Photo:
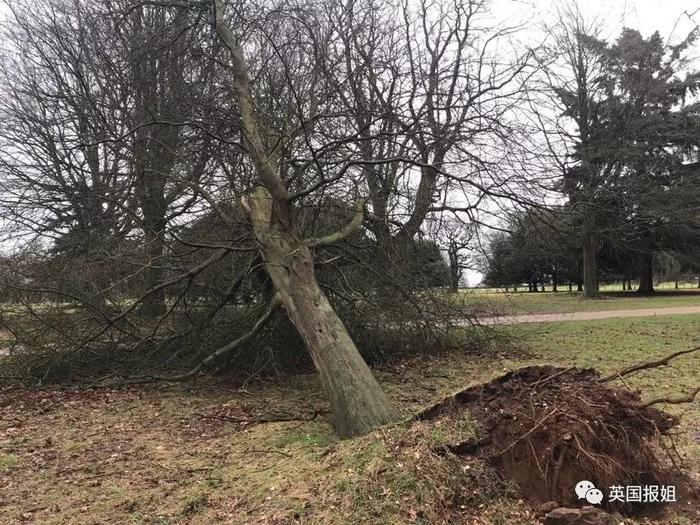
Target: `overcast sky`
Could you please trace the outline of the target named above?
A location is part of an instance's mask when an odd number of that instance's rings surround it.
[[[671,35],[674,40],[687,35],[694,25],[683,12],[686,11],[691,14],[700,8],[700,0],[583,0],[578,2],[580,10],[587,16],[598,17],[608,30],[607,37],[612,38],[617,35],[623,26],[639,29],[645,37],[658,30],[665,39]],[[536,32],[540,22],[551,23],[556,19],[557,10],[569,3],[564,1],[534,0],[493,0],[492,9],[495,15],[504,18],[508,18],[515,22],[521,21],[531,26],[531,32]],[[700,22],[700,10],[695,14],[695,23]]]
[[[657,29],[663,38],[675,42],[685,37],[693,27],[700,23],[700,0],[580,0],[578,4],[581,11],[586,17],[596,18],[605,28],[601,36],[611,41],[619,34],[622,27],[637,28],[646,38]],[[542,41],[545,26],[554,24],[557,18],[557,11],[571,3],[565,0],[558,1],[544,0],[491,0],[490,4],[492,15],[503,23],[514,26],[519,24],[523,29],[516,38],[522,43],[535,44]],[[481,281],[482,275],[473,271],[467,271],[465,277],[469,285],[474,286]],[[0,21],[7,15],[6,0],[0,0]],[[700,46],[696,46],[696,50],[690,54],[696,58],[700,57]],[[688,15],[694,16],[692,21]]]

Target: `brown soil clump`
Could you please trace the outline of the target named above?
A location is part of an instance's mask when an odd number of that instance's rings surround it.
[[[532,366],[509,373],[486,384],[466,389],[423,411],[416,418],[420,420],[450,418],[467,410],[478,423],[486,439],[478,448],[472,443],[459,443],[448,445],[457,454],[475,451],[497,468],[504,478],[515,481],[524,499],[537,503],[553,500],[563,504],[587,504],[578,501],[574,489],[580,480],[591,481],[606,494],[612,485],[667,485],[671,479],[658,455],[660,438],[679,422],[676,418],[652,407],[644,407],[637,393],[610,387],[600,383],[598,373],[591,369]],[[653,509],[637,503],[628,506],[607,504],[607,496],[602,506],[625,513],[637,513]]]

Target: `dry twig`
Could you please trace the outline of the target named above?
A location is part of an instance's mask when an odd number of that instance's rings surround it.
[[[605,383],[610,381],[633,373],[639,371],[666,365],[674,358],[700,350],[700,345],[691,349],[679,351],[671,354],[659,360],[639,363],[631,366],[600,379],[599,380],[600,383]]]

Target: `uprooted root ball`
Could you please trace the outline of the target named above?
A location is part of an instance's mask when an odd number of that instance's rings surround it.
[[[576,503],[574,488],[580,480],[588,480],[605,489],[614,485],[659,485],[670,479],[657,455],[659,439],[678,423],[677,419],[653,407],[644,407],[637,393],[605,386],[599,382],[599,375],[592,369],[565,369],[548,366],[532,366],[509,373],[486,384],[466,389],[421,412],[416,418],[427,422],[450,418],[467,410],[482,429],[485,440],[476,447],[473,442],[448,444],[449,448],[457,454],[466,452],[481,454],[500,471],[503,477],[515,482],[524,498],[535,502],[556,501],[563,504]],[[619,507],[614,509],[627,513],[642,511],[642,505],[631,508]]]

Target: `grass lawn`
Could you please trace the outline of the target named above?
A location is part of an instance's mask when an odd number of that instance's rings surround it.
[[[700,290],[689,289],[685,290],[667,290],[648,297],[638,295],[634,292],[605,292],[595,299],[587,299],[580,293],[559,292],[519,293],[461,291],[459,298],[454,301],[461,301],[466,306],[486,311],[491,310],[501,314],[511,314],[564,313],[571,312],[676,307],[689,306],[700,306]]]
[[[247,426],[206,416],[222,411],[240,420],[267,414],[311,414],[323,405],[314,375],[247,384],[245,388],[219,380],[204,380],[191,384],[89,391],[53,390],[13,390],[2,392],[0,399],[0,524],[38,523],[43,525],[132,524],[376,524],[437,523],[421,510],[445,492],[424,466],[436,464],[414,441],[432,436],[415,436],[415,428],[398,425],[355,440],[338,441],[322,416],[310,421],[290,421]],[[498,327],[517,344],[489,345],[476,354],[458,350],[417,357],[382,367],[377,374],[391,396],[407,414],[470,383],[485,381],[511,369],[533,363],[592,366],[605,373],[700,343],[700,315]],[[673,366],[629,376],[627,386],[642,389],[644,399],[680,393],[697,384],[700,373],[700,354],[679,357]],[[535,525],[532,511],[514,496],[465,506],[457,523],[484,525]],[[698,472],[700,464],[700,405],[675,405],[669,410],[682,415],[680,450],[691,470]],[[667,516],[657,523],[687,525],[700,522],[695,518]],[[468,469],[459,482],[479,493],[481,486],[471,485]]]

